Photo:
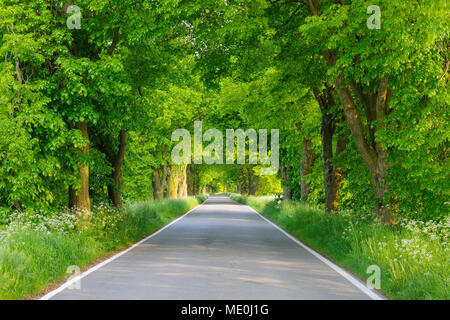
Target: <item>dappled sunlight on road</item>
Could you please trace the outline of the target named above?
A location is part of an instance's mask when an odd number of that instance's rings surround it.
[[[123,256],[83,279],[84,292],[65,292],[66,297],[80,296],[91,299],[93,294],[100,294],[102,288],[109,288],[104,294],[109,300],[122,297],[121,292],[127,291],[127,297],[134,298],[161,299],[367,299],[368,297],[332,269],[292,241],[275,228],[245,206],[237,204],[226,197],[221,196],[208,199],[204,204],[154,237],[149,239]]]

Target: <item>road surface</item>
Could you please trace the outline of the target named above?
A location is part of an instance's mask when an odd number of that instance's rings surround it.
[[[48,294],[44,299],[198,299],[249,299],[253,300],[280,299],[372,299],[365,289],[357,286],[267,221],[249,207],[238,204],[225,196],[212,196],[204,203],[155,235],[148,238],[130,250],[86,275],[82,275],[78,286],[62,287]]]

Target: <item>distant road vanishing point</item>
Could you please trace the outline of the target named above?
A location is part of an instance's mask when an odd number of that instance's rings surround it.
[[[363,283],[287,234],[247,206],[236,203],[226,196],[212,196],[202,204],[167,226],[125,251],[88,270],[79,276],[79,286],[72,285],[68,282],[41,298],[43,299],[163,299],[178,300],[182,299],[197,300],[214,299],[241,300],[265,300],[336,299],[340,300],[383,299],[380,295],[366,287]]]

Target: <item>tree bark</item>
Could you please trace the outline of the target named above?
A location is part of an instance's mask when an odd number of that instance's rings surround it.
[[[374,95],[377,99],[367,99],[363,104],[366,110],[366,118],[368,125],[374,131],[369,136],[369,142],[365,133],[363,125],[352,97],[348,88],[341,88],[339,95],[340,99],[343,105],[346,118],[349,125],[358,150],[369,169],[371,174],[371,181],[377,203],[375,207],[374,214],[375,218],[380,220],[384,223],[390,224],[394,219],[391,212],[385,204],[384,197],[388,187],[385,182],[387,171],[389,167],[387,160],[387,152],[381,144],[375,140],[375,133],[380,129],[379,125],[374,125],[374,121],[378,121],[382,120],[386,113],[388,97],[388,77],[383,77],[379,84],[378,90]],[[336,81],[337,86],[341,86],[344,80],[341,74]]]
[[[307,200],[310,193],[310,183],[306,177],[308,175],[312,173],[313,167],[313,151],[311,147],[311,139],[304,139],[302,143],[302,152],[301,175],[301,200]]]
[[[119,146],[117,152],[113,151],[112,143],[108,142],[112,137],[100,135],[93,128],[93,131],[97,137],[101,140],[96,142],[96,147],[102,152],[106,155],[106,157],[112,168],[112,171],[109,177],[111,179],[111,183],[107,187],[108,193],[108,197],[110,201],[115,207],[120,208],[122,207],[122,168],[126,152],[127,146],[127,141],[128,133],[124,130],[119,131]]]
[[[76,190],[73,185],[70,185],[68,191],[68,207],[70,208],[74,208],[76,204]]]
[[[121,130],[119,134],[119,148],[117,153],[112,155],[112,161],[113,171],[110,176],[114,184],[108,186],[108,192],[109,198],[115,207],[120,208],[122,207],[122,167],[125,156],[127,145],[127,131]]]
[[[80,175],[81,183],[80,187],[75,196],[74,202],[74,206],[85,210],[90,211],[89,181],[89,167],[81,162],[78,162],[77,166],[79,170]],[[77,122],[75,126],[78,130],[80,130],[82,134],[85,139],[89,140],[88,127],[88,121],[86,120],[81,122]],[[90,151],[90,141],[89,144],[79,149],[80,154],[89,155]]]
[[[174,199],[176,199],[178,196],[178,190],[180,178],[179,173],[179,167],[177,166],[171,166],[170,174],[169,179],[169,198]]]
[[[74,208],[76,204],[76,190],[73,185],[69,185],[68,192],[68,207],[70,208]],[[74,129],[74,125],[71,123],[68,124],[68,129],[70,130]]]
[[[342,180],[342,167],[333,165],[331,161],[333,157],[333,139],[338,123],[342,120],[343,116],[341,113],[337,114],[331,110],[335,103],[334,88],[325,83],[325,89],[321,91],[317,88],[312,89],[321,110],[322,117],[321,126],[322,152],[323,171],[324,177],[325,203],[327,211],[338,213],[339,205],[339,193]],[[337,143],[335,157],[339,156],[340,153],[344,151],[347,143],[346,137],[339,137]]]
[[[182,165],[180,175],[178,189],[178,197],[181,198],[183,197],[187,197],[187,165]]]
[[[171,185],[170,181],[172,173],[173,167],[172,169],[172,165],[167,165],[167,171],[166,182],[167,188],[165,190],[165,198],[170,198],[171,190]]]
[[[359,152],[371,173],[371,180],[375,198],[377,202],[374,212],[374,217],[387,224],[391,224],[395,220],[390,209],[385,205],[384,196],[388,188],[384,181],[389,166],[387,162],[387,152],[380,143],[376,142],[375,137],[375,133],[380,128],[374,125],[373,120],[382,120],[389,107],[389,101],[393,92],[388,86],[388,76],[385,76],[380,80],[377,92],[366,94],[356,86],[354,82],[350,81],[350,85],[355,95],[365,109],[367,124],[367,128],[370,140],[367,138],[363,123],[361,119],[356,105],[350,92],[350,88],[345,83],[343,74],[341,72],[335,80],[335,87],[338,91],[338,97],[343,107],[346,120],[349,124],[352,135]],[[335,66],[337,59],[336,52],[332,50],[323,51],[323,55],[329,66]],[[311,15],[319,15],[319,0],[307,0]]]
[[[248,169],[248,194],[251,195],[255,195],[256,191],[257,182],[257,178],[254,173],[251,167],[249,168]]]
[[[247,169],[248,168],[242,167],[241,168],[241,182],[242,180],[241,187],[241,193],[245,195],[249,195],[248,175]]]
[[[187,166],[187,191],[189,196],[191,196],[198,195],[200,190],[199,191],[198,176],[198,172],[196,168],[196,167],[191,164],[190,164],[188,165]]]
[[[369,169],[371,174],[371,181],[376,202],[377,202],[374,210],[374,217],[386,224],[390,224],[395,220],[392,212],[385,203],[384,197],[388,187],[385,182],[387,172],[389,165],[387,162],[387,150],[375,138],[375,133],[382,128],[380,122],[388,112],[390,98],[393,92],[388,86],[389,76],[384,76],[380,81],[376,92],[370,92],[364,95],[362,90],[353,83],[351,85],[356,96],[359,97],[361,103],[364,108],[368,127],[369,137],[367,137],[365,129],[356,105],[351,94],[350,89],[345,83],[343,74],[339,74],[334,84],[339,91],[338,95],[344,110],[345,116],[358,150]],[[336,59],[331,52],[325,55],[330,66],[335,65]]]
[[[166,165],[163,165],[159,167],[152,167],[153,171],[153,179],[152,183],[153,189],[153,197],[155,200],[159,200],[163,199],[164,195],[164,191],[166,184],[167,180],[167,176],[168,170]]]
[[[331,212],[337,213],[339,209],[339,195],[340,189],[342,182],[342,167],[337,165],[330,165],[329,163],[330,159],[324,159],[324,171],[325,169],[325,160],[327,164],[326,166],[327,168],[324,174],[324,181],[326,185],[325,194],[326,209]],[[336,158],[340,153],[344,151],[347,143],[347,140],[339,138],[337,142],[336,150],[335,154]]]

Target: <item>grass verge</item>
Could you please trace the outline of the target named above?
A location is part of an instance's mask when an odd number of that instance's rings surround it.
[[[106,206],[99,206],[94,208],[91,214],[83,216],[75,212],[64,212],[57,215],[47,216],[43,213],[35,214],[20,213],[11,218],[11,222],[2,229],[0,240],[0,299],[22,299],[41,292],[48,286],[65,278],[69,266],[76,266],[82,269],[98,259],[133,243],[165,225],[174,219],[205,200],[205,197],[171,200],[149,201],[127,205],[123,210],[116,210]]]
[[[363,279],[367,279],[371,274],[367,274],[367,268],[372,265],[380,266],[381,273],[381,291],[392,299],[450,299],[450,250],[447,242],[450,230],[449,219],[436,223],[425,223],[418,221],[402,222],[398,228],[394,230],[373,222],[370,214],[360,213],[353,211],[345,211],[337,215],[333,215],[318,207],[309,206],[298,202],[280,202],[276,200],[253,197],[247,197],[233,194],[229,196],[234,200],[250,206],[275,223],[310,246],[351,271]]]

